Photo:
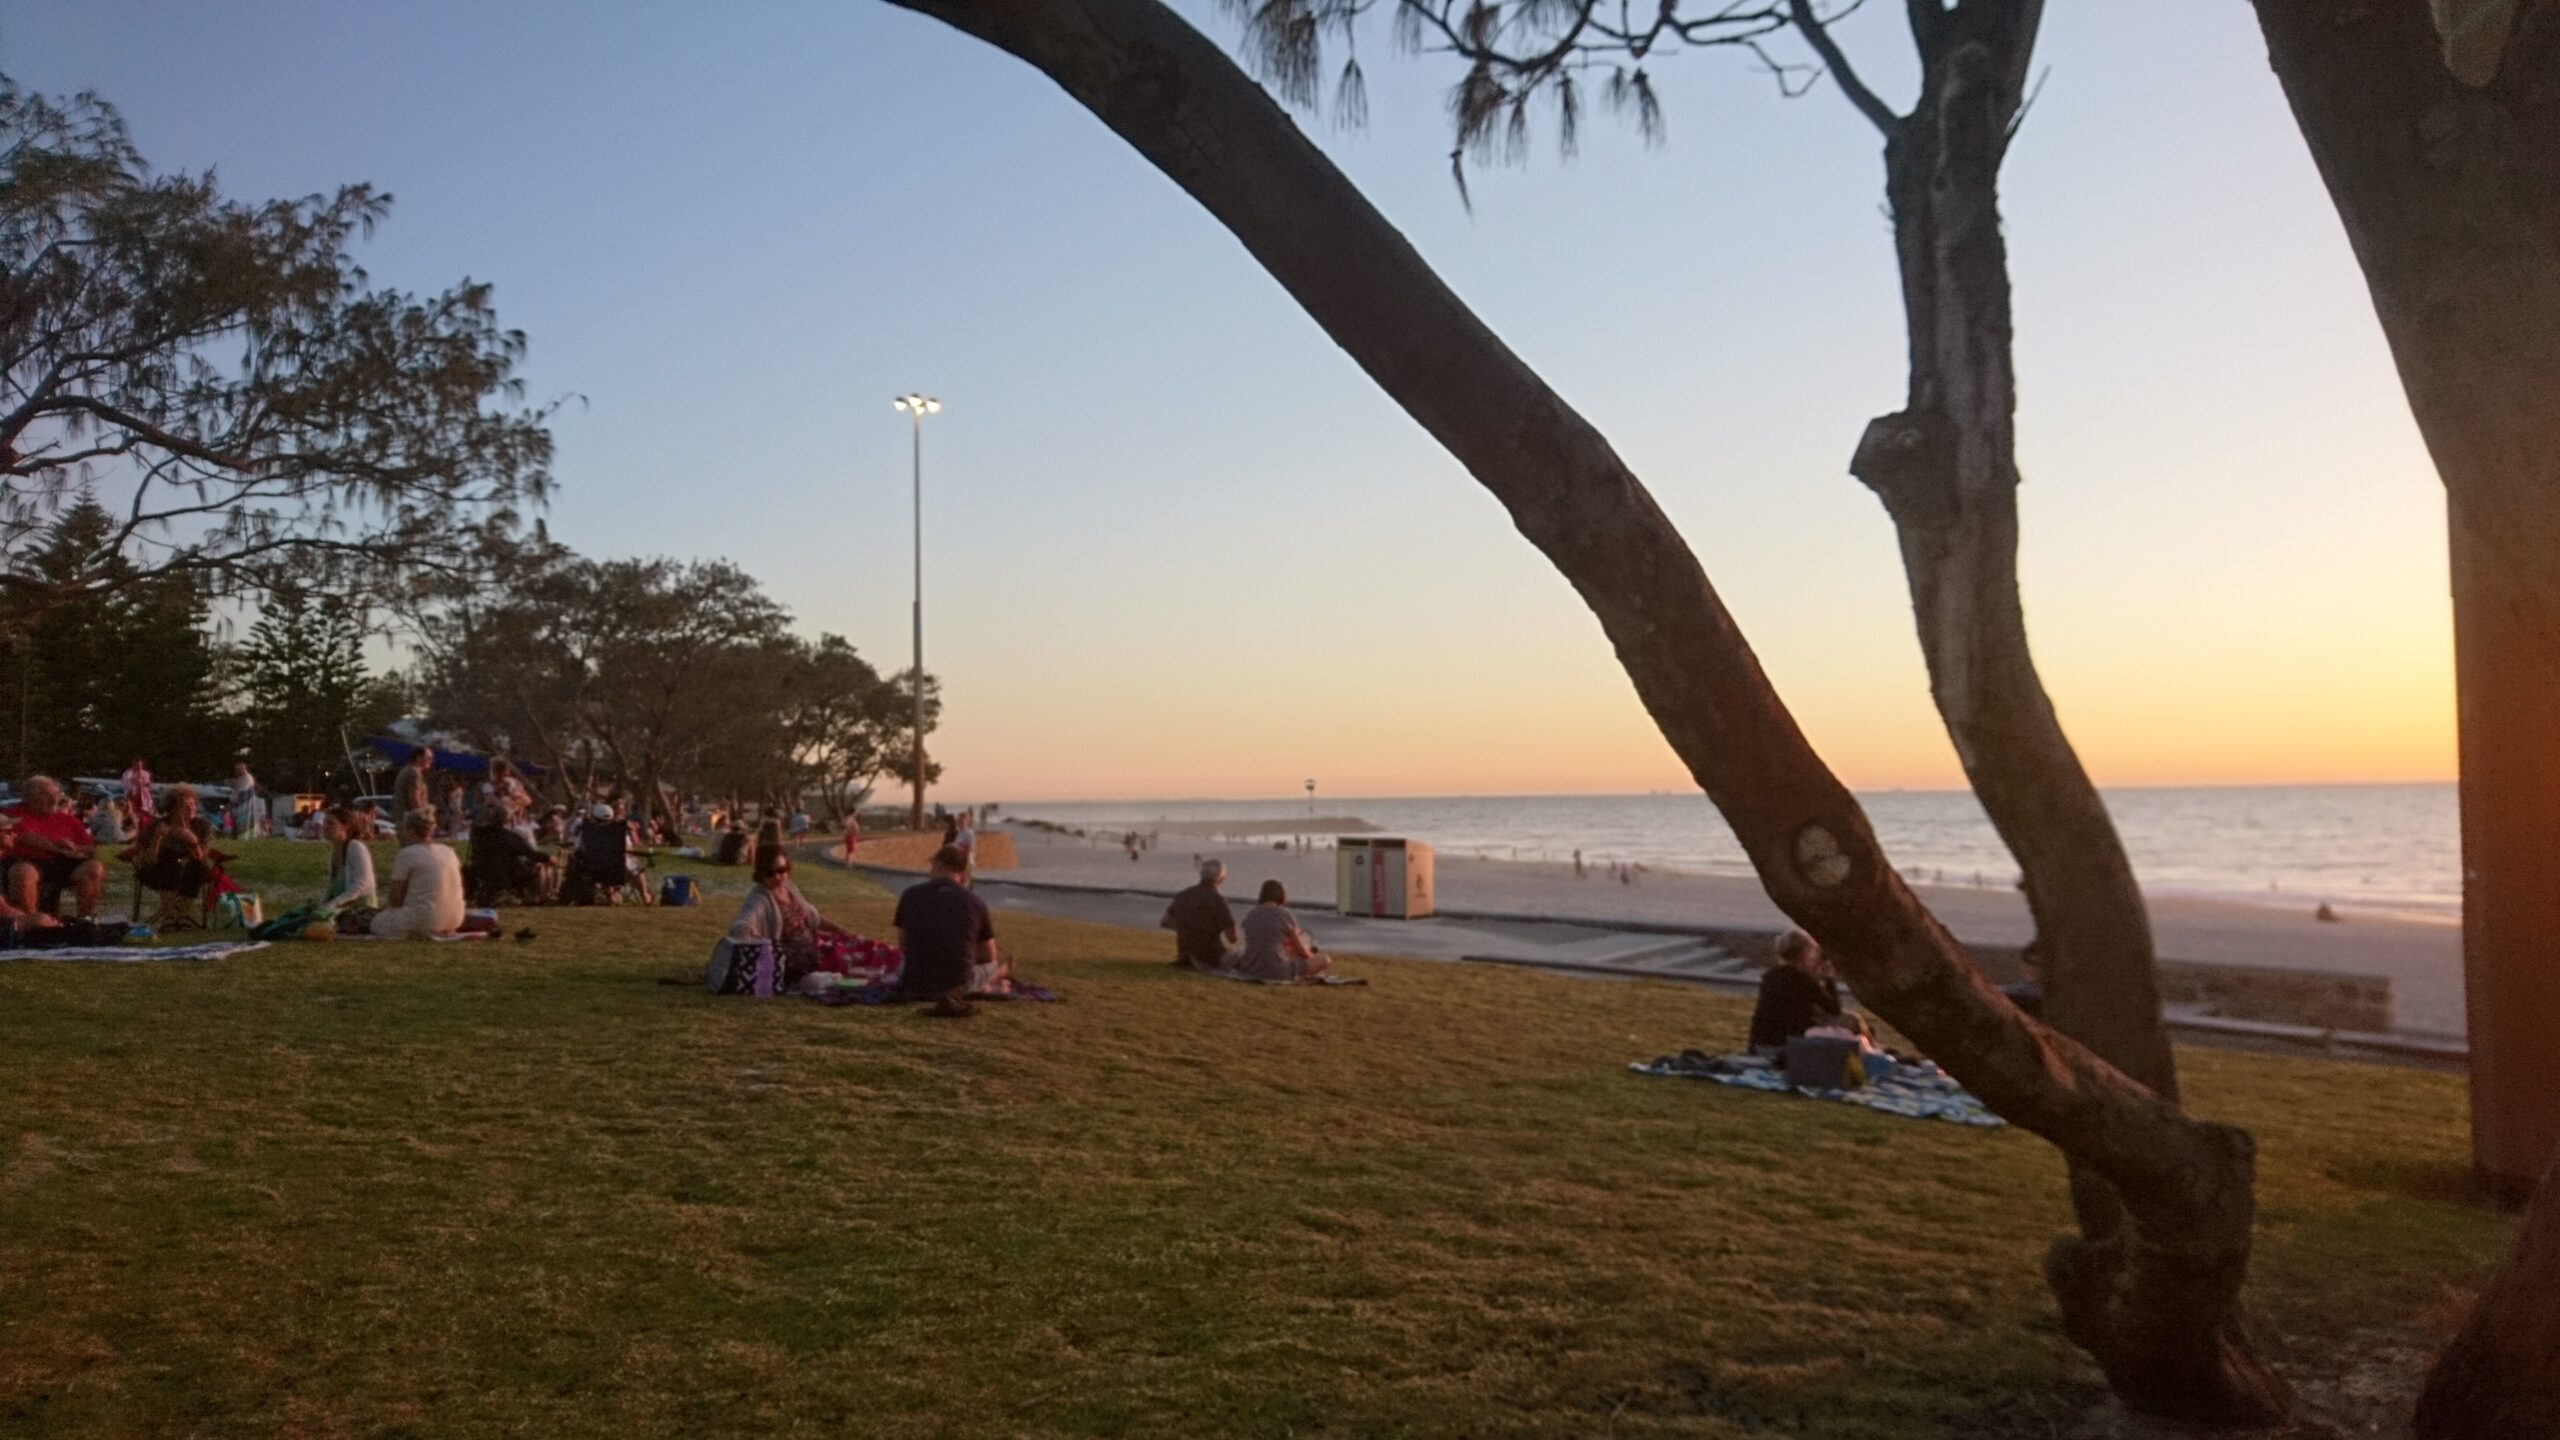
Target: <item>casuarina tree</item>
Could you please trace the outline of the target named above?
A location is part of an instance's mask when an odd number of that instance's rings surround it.
[[[2239,1316],[2252,1219],[2253,1145],[2243,1132],[2187,1118],[2163,1092],[2007,1005],[1891,869],[1859,805],[1810,748],[1684,540],[1607,442],[1474,315],[1265,93],[1214,45],[1156,0],[900,0],[1039,68],[1211,212],[1339,345],[1488,489],[1590,605],[1662,733],[1733,828],[1773,900],[1835,953],[1860,996],[2002,1114],[2054,1143],[2122,1198],[2122,1226],[2061,1247],[2050,1270],[2072,1337],[2092,1352],[2126,1403],[2144,1411],[2229,1423],[2273,1418],[2288,1407],[2283,1386],[2257,1356]],[[1962,522],[1973,503],[2005,508],[2015,476],[2002,451],[2007,423],[2006,287],[1929,314],[2000,349],[1990,394],[1978,353],[1861,448],[1860,469],[1896,509],[1956,507],[1930,523]],[[1921,166],[1929,185],[1959,192],[1926,223],[1941,263],[1975,274],[1995,215],[1988,186],[2015,107],[2033,6],[1982,6],[1958,27],[1929,33],[1939,101],[1895,122],[1906,145],[1950,156],[1974,188]],[[1959,741],[1959,749],[2012,744],[1997,726]],[[1985,572],[1959,563],[1939,583],[1973,587]],[[1955,609],[1998,610],[1978,593]]]
[[[466,282],[427,298],[371,288],[346,247],[387,215],[391,199],[362,184],[306,199],[248,202],[224,197],[212,176],[153,174],[113,108],[95,96],[47,99],[0,80],[0,559],[0,627],[75,598],[165,575],[190,575],[208,589],[366,587],[385,569],[457,562],[475,535],[544,497],[551,447],[543,408],[524,409],[514,370],[525,341],[496,323],[488,285]],[[16,563],[69,504],[94,493],[115,518],[99,549],[123,563],[85,567],[67,581]]]

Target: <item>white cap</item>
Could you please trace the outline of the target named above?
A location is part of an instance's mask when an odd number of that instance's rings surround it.
[[[611,820],[612,810],[609,804],[600,802],[593,805],[588,812],[590,819],[601,821]]]

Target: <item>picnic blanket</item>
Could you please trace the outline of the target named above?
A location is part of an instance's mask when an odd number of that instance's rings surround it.
[[[433,943],[451,943],[499,939],[498,933],[493,931],[468,931],[449,934],[436,934],[422,937]],[[349,935],[340,934],[337,938],[337,942],[359,942],[405,940],[416,937],[388,937],[369,934]]]
[[[897,977],[892,975],[848,983],[842,982],[828,986],[813,994],[797,991],[792,992],[825,1004],[877,1006],[903,1002],[897,991]],[[1058,1003],[1062,997],[1046,987],[1015,979],[1008,990],[997,992],[971,992],[967,998],[973,1001],[1025,1001],[1043,1003]]]
[[[17,960],[73,961],[130,963],[161,961],[196,961],[218,959],[230,955],[269,948],[264,941],[225,941],[178,947],[107,946],[22,949],[0,951],[0,961]]]
[[[1695,1050],[1628,1064],[1631,1073],[1658,1077],[1703,1079],[1730,1086],[1846,1103],[1907,1118],[1932,1119],[1979,1128],[1996,1128],[2006,1123],[1931,1062],[1896,1063],[1890,1076],[1854,1089],[1794,1087],[1771,1061],[1755,1055],[1708,1056]]]
[[[1239,971],[1224,969],[1201,969],[1196,965],[1191,967],[1195,973],[1214,978],[1267,986],[1366,986],[1369,982],[1364,978],[1341,976],[1329,972],[1283,979],[1263,978]]]

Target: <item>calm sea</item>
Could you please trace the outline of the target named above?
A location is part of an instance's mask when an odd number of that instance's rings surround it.
[[[2202,895],[2296,906],[2310,900],[2455,921],[2460,895],[2456,790],[2448,784],[2113,789],[2105,795],[2144,887],[2156,893]],[[1609,796],[1316,797],[1317,814],[1358,817],[1384,832],[1430,841],[1443,852],[1528,860],[1566,860],[1578,848],[1591,861],[1626,860],[1659,868],[1714,873],[1748,873],[1741,849],[1710,804],[1695,793]],[[1922,882],[2011,884],[2017,871],[1971,792],[1891,790],[1860,797],[1891,857],[1907,876]],[[1235,819],[1268,822],[1278,828],[1311,812],[1305,798],[1282,800],[1107,801],[1008,805],[1008,814],[1078,825],[1144,829],[1149,822]]]

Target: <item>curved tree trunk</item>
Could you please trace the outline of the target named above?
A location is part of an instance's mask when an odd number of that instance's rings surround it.
[[[1973,790],[2020,868],[2046,968],[2045,1020],[2169,1100],[2178,1098],[2174,1059],[2161,1013],[2148,912],[2117,830],[2045,692],[2029,648],[2018,581],[2013,323],[1996,188],[2039,18],[2040,0],[1973,0],[1950,11],[1924,12],[1912,27],[1924,68],[1920,103],[1887,130],[1887,184],[1911,350],[1907,407],[1870,424],[1850,467],[1879,496],[1896,526],[1933,697]],[[2141,1368],[2154,1347],[2145,1338],[2117,1334],[2127,1241],[2119,1201],[2085,1165],[2070,1167],[2080,1238],[2058,1242],[2047,1266],[2069,1334],[2110,1368]]]
[[[2144,1411],[2222,1422],[2268,1420],[2286,1409],[2285,1391],[2232,1326],[2251,1243],[2253,1145],[2243,1131],[2196,1121],[2074,1042],[2027,1019],[1988,986],[1888,864],[1860,807],[1809,747],[1684,540],[1603,438],[1481,323],[1260,88],[1211,43],[1155,0],[897,0],[1031,62],[1112,128],[1218,218],[1348,354],[1485,486],[1591,606],[1661,732],[1732,826],[1773,900],[1826,945],[1863,999],[2005,1117],[2059,1146],[2117,1188],[2130,1221],[2123,1281],[2108,1292],[2106,1332],[2145,1350],[2140,1362],[2106,1364],[2126,1403]]]
[[[2560,1301],[2560,1169],[2558,1161],[2542,1180],[2510,1256],[2484,1292],[2459,1335],[2438,1360],[2421,1397],[2413,1427],[2418,1440],[2560,1440]]]

